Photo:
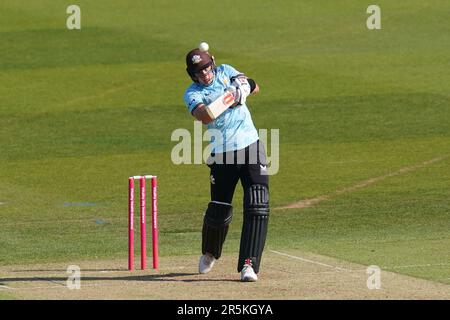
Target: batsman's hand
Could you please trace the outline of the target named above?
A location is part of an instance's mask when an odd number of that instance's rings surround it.
[[[241,105],[241,97],[242,99],[241,91],[237,88],[233,86],[232,86],[228,89],[233,92],[234,96],[234,103],[229,107],[232,108],[237,107]]]
[[[250,95],[251,91],[251,87],[246,77],[244,76],[239,76],[234,78],[233,79],[231,85],[236,88],[236,94],[235,101],[237,106],[245,104],[246,100],[246,98]]]

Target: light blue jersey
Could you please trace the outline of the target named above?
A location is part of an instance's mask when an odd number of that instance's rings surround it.
[[[212,152],[218,153],[243,149],[258,140],[258,133],[253,123],[250,113],[245,103],[241,106],[228,109],[217,118],[206,126],[211,134],[211,142]],[[196,83],[191,84],[184,94],[184,101],[190,113],[200,104],[208,105],[224,93],[225,89],[230,86],[230,78],[241,73],[229,65],[223,64],[217,67],[213,83],[207,86]]]

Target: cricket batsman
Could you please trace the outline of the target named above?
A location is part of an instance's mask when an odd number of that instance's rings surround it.
[[[184,101],[190,113],[213,132],[211,140],[211,154],[207,162],[210,169],[210,194],[211,198],[204,215],[202,231],[202,255],[199,264],[199,274],[209,273],[221,255],[222,249],[233,214],[232,200],[236,186],[239,180],[244,190],[243,205],[243,222],[237,268],[242,282],[257,281],[268,228],[269,208],[269,186],[265,146],[259,141],[258,133],[253,123],[247,104],[247,97],[259,92],[259,87],[253,79],[249,78],[228,64],[216,66],[214,58],[208,51],[209,47],[205,42],[198,47],[192,50],[186,56],[187,72],[193,82],[187,89],[184,95]]]

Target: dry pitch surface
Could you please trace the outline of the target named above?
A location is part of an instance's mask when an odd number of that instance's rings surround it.
[[[265,254],[259,282],[253,283],[240,283],[234,256],[228,255],[220,259],[211,273],[204,275],[197,274],[198,256],[166,257],[160,258],[160,270],[131,271],[126,270],[127,261],[73,261],[68,264],[27,265],[0,267],[0,291],[19,299],[178,299],[297,299],[450,299],[450,285],[429,281],[381,270],[381,289],[368,289],[367,284],[368,277],[367,266],[359,265],[309,253],[299,252],[282,252],[267,250]],[[78,265],[81,270],[80,289],[68,289],[67,284],[68,275],[67,270],[68,265]],[[252,296],[247,295],[251,286]],[[414,266],[397,266],[401,267],[416,267]]]

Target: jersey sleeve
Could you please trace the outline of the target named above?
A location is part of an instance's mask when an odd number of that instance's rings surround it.
[[[201,103],[204,103],[202,95],[198,92],[187,90],[184,96],[184,102],[187,107],[189,112],[192,114],[193,110]]]

